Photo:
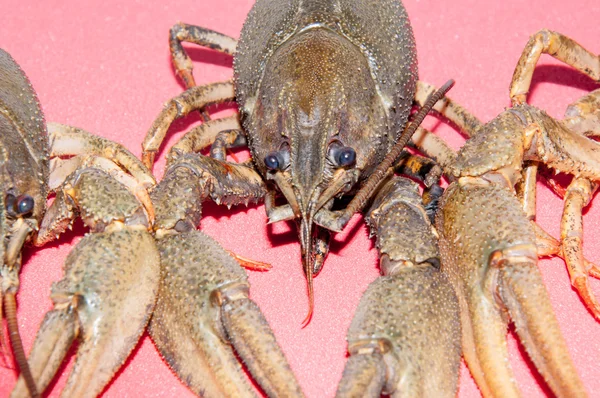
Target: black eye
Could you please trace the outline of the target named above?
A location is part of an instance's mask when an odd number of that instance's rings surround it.
[[[29,195],[24,194],[24,195],[15,196],[11,194],[7,194],[6,199],[6,206],[8,215],[13,218],[28,214],[32,212],[34,207],[34,199]]]
[[[24,215],[29,213],[33,211],[34,205],[34,198],[29,195],[22,195],[17,198],[16,211],[19,215]]]
[[[265,166],[269,169],[274,170],[279,168],[280,163],[276,153],[271,153],[266,156],[264,160]]]
[[[355,162],[356,154],[353,148],[349,147],[342,147],[337,149],[335,154],[335,158],[336,162],[339,166],[344,167],[351,165]]]
[[[271,170],[283,170],[286,165],[286,158],[282,151],[275,151],[270,153],[265,157],[264,162],[266,167]]]

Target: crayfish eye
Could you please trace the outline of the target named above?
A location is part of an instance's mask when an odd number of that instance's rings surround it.
[[[351,165],[355,163],[356,157],[356,153],[353,148],[339,145],[332,146],[331,151],[332,158],[339,167],[346,167]]]
[[[337,161],[340,166],[348,166],[354,163],[355,162],[356,154],[353,148],[348,147],[344,147],[342,148],[341,148],[337,156]]]
[[[33,211],[34,205],[34,198],[29,195],[20,195],[17,199],[16,208],[16,212],[20,215],[24,215],[29,213]]]
[[[286,159],[282,151],[275,151],[270,153],[265,157],[264,162],[266,167],[270,170],[283,170],[286,165]]]
[[[271,170],[275,170],[279,168],[280,164],[279,157],[278,159],[277,153],[270,153],[265,157],[264,162],[266,167]]]
[[[34,207],[34,199],[29,195],[24,194],[17,197],[9,193],[6,197],[6,205],[7,211],[9,216],[13,217],[17,217],[25,215],[32,212]]]

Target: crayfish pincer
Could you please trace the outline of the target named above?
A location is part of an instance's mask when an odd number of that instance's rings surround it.
[[[163,179],[151,194],[156,211],[155,236],[161,259],[162,278],[157,304],[148,330],[161,355],[182,381],[194,392],[205,397],[254,397],[254,391],[243,372],[239,358],[268,397],[303,397],[302,392],[273,333],[259,308],[249,297],[249,285],[246,274],[235,259],[210,237],[195,228],[201,218],[201,203],[206,193],[206,184],[214,184],[214,190],[228,191],[227,180],[206,181],[196,178],[205,163],[215,161],[210,157],[188,155],[171,165]],[[232,174],[244,170],[230,170]]]
[[[506,335],[508,322],[513,321],[517,333],[531,359],[556,396],[586,397],[586,391],[569,356],[567,345],[562,336],[537,265],[539,255],[558,255],[565,259],[573,285],[590,311],[599,319],[600,306],[589,288],[588,277],[598,275],[598,267],[584,259],[582,251],[582,209],[590,201],[600,179],[599,144],[586,136],[597,136],[600,130],[599,109],[600,90],[593,91],[569,106],[565,119],[556,120],[543,111],[525,102],[537,60],[542,53],[547,53],[600,82],[600,58],[572,40],[556,32],[542,30],[530,38],[514,73],[510,93],[513,106],[489,122],[466,132],[470,137],[457,154],[438,158],[452,182],[443,195],[436,218],[436,226],[440,236],[440,249],[443,266],[459,298],[463,333],[463,354],[473,376],[485,396],[517,397],[519,393],[507,357]],[[574,177],[566,190],[560,242],[551,237],[535,224],[535,189],[538,169],[544,167]],[[551,187],[557,188],[561,185],[549,178]]]
[[[382,276],[371,283],[361,299],[347,336],[349,356],[336,397],[379,397],[382,392],[394,397],[454,397],[457,391],[460,362],[462,350],[459,306],[457,297],[447,277],[440,268],[440,258],[437,242],[437,235],[429,219],[416,183],[403,177],[397,177],[388,182],[381,188],[368,214],[368,221],[377,238]]]

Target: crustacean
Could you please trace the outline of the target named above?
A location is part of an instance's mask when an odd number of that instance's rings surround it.
[[[1,43],[22,63],[42,100],[47,118],[78,125],[120,142],[139,155],[140,134],[158,113],[161,101],[182,91],[173,75],[164,33],[177,21],[183,19],[236,37],[252,3],[243,1],[202,2],[183,0],[177,2],[107,3],[100,7],[83,7],[73,2],[42,4],[33,9],[24,2],[16,2],[5,8],[0,18]],[[349,230],[335,237],[326,267],[314,281],[318,309],[311,324],[300,331],[300,321],[306,313],[306,293],[298,263],[299,251],[294,230],[283,223],[265,227],[265,212],[261,206],[227,211],[208,202],[203,211],[202,230],[230,250],[275,265],[268,273],[248,273],[253,288],[251,294],[269,321],[307,396],[333,396],[346,360],[345,335],[361,293],[378,274],[376,253],[358,216]],[[433,82],[450,75],[458,81],[452,95],[480,118],[488,120],[506,105],[506,88],[518,54],[531,33],[545,25],[565,32],[593,49],[600,27],[592,21],[599,15],[594,1],[554,4],[549,8],[541,2],[526,3],[509,0],[497,3],[456,1],[451,3],[405,1],[416,37],[421,76]],[[539,263],[560,323],[579,372],[590,392],[600,389],[595,363],[599,351],[600,331],[570,287],[561,260],[544,259]],[[49,283],[62,277],[62,264],[71,247],[67,239],[42,251],[27,250],[19,297],[19,320],[27,353],[44,312],[50,308]],[[193,396],[189,390],[166,367],[149,338],[144,338],[116,379],[107,388],[103,396],[121,396],[134,393],[149,396]],[[561,115],[565,104],[588,88],[589,84],[545,59],[534,79],[533,101],[552,114]],[[536,397],[550,395],[522,352],[509,332],[509,352],[517,381],[525,395]],[[199,85],[230,78],[229,59],[207,51],[190,48]],[[537,221],[557,237],[562,201],[540,185]],[[463,367],[459,396],[475,397],[479,392]],[[0,390],[5,395],[15,382],[11,371],[0,367]],[[585,247],[587,257],[593,259],[600,257],[590,234]],[[593,225],[599,210],[593,201],[584,218]],[[66,375],[52,386],[51,396],[57,395],[66,379]],[[198,119],[194,115],[186,122],[175,125],[172,142],[185,124]],[[154,170],[161,177],[164,159],[160,157]],[[452,137],[447,127],[440,125],[434,129]],[[491,18],[505,11],[511,17]]]
[[[2,240],[0,251],[2,262],[0,270],[0,349],[7,353],[12,348],[5,343],[3,323],[3,309],[5,310],[11,345],[15,355],[15,362],[27,381],[27,386],[32,396],[38,394],[28,367],[19,333],[16,316],[17,306],[15,296],[19,287],[19,274],[21,267],[21,251],[24,244],[32,239],[39,227],[46,208],[47,182],[49,170],[48,141],[45,122],[36,95],[27,78],[19,66],[8,53],[0,48],[0,180],[2,189],[0,195],[0,236]]]
[[[375,4],[361,1],[341,1],[284,2],[261,0],[251,10],[239,41],[199,27],[179,23],[170,30],[170,43],[175,69],[188,88],[184,93],[168,101],[150,129],[143,144],[143,159],[150,168],[172,122],[195,110],[202,111],[209,105],[236,100],[242,115],[207,121],[189,132],[170,149],[164,178],[165,187],[157,197],[165,204],[164,225],[154,225],[157,238],[166,230],[183,233],[195,230],[199,221],[200,203],[207,199],[229,206],[264,200],[270,223],[291,220],[296,222],[302,249],[302,262],[308,283],[309,309],[305,322],[309,322],[313,311],[313,275],[318,274],[329,251],[330,230],[344,226],[353,214],[369,197],[393,164],[410,135],[403,131],[415,96],[416,82],[416,56],[412,31],[402,4],[393,0]],[[162,354],[179,377],[199,394],[217,394],[207,390],[206,384],[191,380],[196,373],[202,381],[201,364],[189,360],[190,346],[203,346],[201,333],[183,325],[191,320],[204,325],[202,311],[194,312],[194,316],[175,315],[189,313],[191,308],[205,308],[170,292],[181,290],[166,279],[159,295],[159,305],[166,303],[154,316],[150,326],[150,333]],[[188,41],[234,55],[235,80],[196,87],[190,58],[181,43]],[[227,161],[225,150],[247,144],[253,161],[237,163]],[[344,211],[345,222],[332,211],[337,199],[351,192],[356,196]],[[164,247],[163,258],[168,255],[169,269],[173,269],[183,251]],[[412,123],[413,130],[437,99],[433,96],[422,103],[423,108]],[[199,153],[211,144],[210,157]],[[454,367],[455,386],[459,361],[457,355]],[[182,234],[171,238],[171,245],[181,240]],[[376,20],[381,23],[380,29],[369,28]],[[437,94],[437,98],[450,88],[449,83]],[[234,344],[238,338],[227,332]],[[197,198],[194,206],[188,196]],[[239,295],[236,283],[232,293]],[[366,188],[357,191],[360,182]]]
[[[126,359],[144,330],[156,301],[159,277],[158,252],[148,231],[154,215],[147,189],[155,180],[139,160],[122,147],[105,139],[59,125],[46,126],[37,98],[24,74],[8,53],[0,49],[0,74],[2,106],[2,177],[4,190],[2,206],[4,239],[7,243],[2,271],[3,295],[6,299],[11,338],[22,376],[12,396],[39,396],[53,378],[74,339],[81,337],[77,361],[64,393],[68,396],[98,395]],[[14,328],[15,295],[20,267],[20,251],[25,241],[33,234],[35,245],[42,246],[72,226],[74,218],[79,215],[94,232],[83,239],[66,260],[66,277],[53,286],[52,297],[56,309],[47,314],[27,362],[23,362],[23,349]],[[56,193],[53,204],[46,210],[46,198],[48,191]]]
[[[202,181],[204,196],[220,203],[231,205],[264,199],[270,223],[292,220],[296,223],[302,251],[302,262],[308,285],[309,308],[305,323],[310,321],[313,311],[313,276],[319,273],[329,250],[330,230],[339,219],[331,210],[338,198],[351,193],[372,174],[399,138],[407,121],[415,93],[417,70],[415,44],[407,14],[401,3],[395,0],[383,1],[376,5],[363,1],[283,1],[259,0],[250,11],[239,41],[225,35],[193,25],[179,23],[171,28],[169,43],[176,71],[187,87],[184,93],[168,101],[150,129],[142,146],[144,163],[150,168],[172,122],[196,110],[202,111],[209,105],[236,101],[241,116],[207,122],[186,134],[169,152],[168,166],[171,171],[184,155],[201,151],[207,142],[214,142],[212,149],[248,146],[253,160],[240,165],[227,162],[223,155],[201,165],[196,173]],[[182,42],[189,42],[234,55],[234,80],[196,87],[191,59],[183,47]]]
[[[543,111],[526,103],[533,74],[540,55],[549,54],[600,83],[600,57],[588,51],[572,40],[557,32],[542,30],[531,37],[517,64],[510,88],[510,95],[513,106],[486,124],[465,126],[464,132],[469,138],[456,154],[442,146],[428,147],[427,134],[414,137],[417,144],[441,163],[452,182],[442,197],[436,217],[443,268],[452,282],[460,301],[464,357],[483,394],[487,396],[520,396],[507,357],[505,338],[508,322],[512,321],[525,349],[556,396],[587,396],[584,387],[570,358],[537,266],[538,256],[557,255],[565,259],[572,284],[591,313],[598,319],[600,308],[591,288],[588,278],[600,275],[598,266],[584,259],[582,214],[583,208],[588,205],[600,179],[599,144],[587,136],[596,137],[600,129],[600,89],[595,90],[579,99],[568,107],[564,120],[556,120]],[[558,242],[534,223],[536,204],[536,180],[539,166],[574,176],[564,194],[564,208],[561,224],[561,238]],[[551,178],[553,188],[559,186]]]
[[[55,307],[45,315],[28,358],[32,377],[39,392],[44,391],[53,378],[74,341],[79,340],[76,361],[63,392],[64,396],[98,396],[125,361],[145,329],[155,304],[159,285],[159,254],[149,230],[154,216],[153,208],[147,189],[154,184],[154,178],[134,156],[118,144],[74,128],[56,124],[48,124],[51,165],[47,187],[56,194],[41,223],[35,242],[40,246],[51,241],[70,228],[78,216],[92,230],[75,246],[65,261],[65,277],[52,285],[51,297]],[[21,376],[10,396],[20,397],[29,395]]]

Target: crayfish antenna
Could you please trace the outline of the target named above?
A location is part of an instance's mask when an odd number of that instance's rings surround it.
[[[1,322],[4,318],[3,311],[3,295],[4,294],[0,293],[0,355],[3,359],[3,360],[7,367],[10,366],[9,364],[13,363],[13,359],[11,349],[10,351],[10,346],[6,344],[7,339],[5,333],[4,327],[1,327]]]
[[[300,236],[301,246],[303,246],[303,266],[307,281],[309,305],[308,313],[302,323],[302,328],[306,327],[312,319],[314,308],[313,272],[312,255],[312,218],[307,219],[303,218],[300,225]]]
[[[8,330],[14,357],[20,372],[24,379],[28,390],[32,398],[39,398],[40,394],[38,393],[36,384],[34,380],[28,363],[25,354],[21,338],[19,333],[16,315],[16,302],[14,293],[7,292],[5,295],[4,305],[6,306],[6,315]]]
[[[302,323],[302,328],[306,327],[310,322],[312,318],[314,310],[314,300],[313,279],[313,275],[312,268],[308,262],[309,266],[305,267],[306,271],[307,283],[308,293],[309,307],[308,312],[305,318]]]

